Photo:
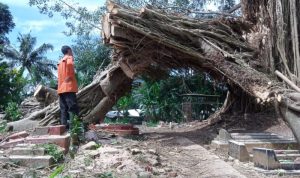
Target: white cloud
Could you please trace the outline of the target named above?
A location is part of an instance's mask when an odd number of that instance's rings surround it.
[[[18,27],[25,31],[28,30],[30,30],[38,32],[42,31],[46,28],[50,28],[57,27],[61,25],[63,26],[64,24],[62,21],[60,24],[60,22],[54,19],[49,19],[45,20],[34,20],[18,21]]]

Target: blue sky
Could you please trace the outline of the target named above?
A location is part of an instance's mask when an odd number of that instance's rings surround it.
[[[9,38],[13,47],[18,47],[17,41],[17,37],[19,33],[26,33],[31,32],[32,36],[37,37],[37,47],[43,43],[50,43],[54,46],[54,50],[49,52],[47,55],[50,59],[57,61],[59,59],[61,46],[66,44],[71,46],[74,37],[65,36],[62,32],[68,30],[64,23],[66,22],[59,14],[55,14],[54,17],[50,18],[47,16],[39,13],[37,7],[30,7],[28,3],[30,0],[0,0],[3,3],[9,6],[11,12],[14,18],[14,21],[16,25],[12,32],[9,34]],[[90,10],[93,10],[98,7],[104,4],[105,0],[64,0],[67,2],[76,6],[78,5],[86,7]],[[98,34],[100,35],[100,31]]]

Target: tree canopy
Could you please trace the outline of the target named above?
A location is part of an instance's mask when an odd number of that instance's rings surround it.
[[[57,68],[53,60],[48,59],[45,55],[49,50],[53,50],[53,46],[47,43],[43,43],[40,47],[35,48],[37,40],[36,37],[32,37],[30,33],[28,34],[20,34],[18,38],[17,38],[19,45],[18,49],[16,49],[10,45],[5,47],[4,51],[4,55],[10,62],[11,66],[17,66],[21,67],[21,72],[27,71],[30,77],[34,84],[41,82],[45,77],[49,79],[54,77],[52,70]]]
[[[9,33],[14,27],[15,25],[13,21],[13,16],[12,16],[8,6],[0,2],[0,53],[5,43],[9,42],[7,37],[5,35]]]

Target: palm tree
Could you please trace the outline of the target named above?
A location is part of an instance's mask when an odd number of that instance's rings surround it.
[[[54,62],[54,61],[48,59],[45,55],[49,50],[53,50],[53,45],[44,43],[39,47],[35,49],[34,48],[36,45],[36,37],[32,37],[30,33],[26,34],[19,34],[19,36],[17,40],[20,45],[18,50],[11,46],[6,46],[4,50],[4,55],[9,61],[12,67],[13,66],[17,66],[21,67],[22,75],[26,69],[29,74],[32,81],[36,84],[40,82],[42,82],[43,78],[51,79],[51,78],[55,76],[53,75],[52,70],[57,68]]]

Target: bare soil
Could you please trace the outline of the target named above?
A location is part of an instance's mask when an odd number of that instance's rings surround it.
[[[214,125],[209,125],[207,121],[200,122],[196,121],[182,124],[161,124],[156,127],[152,127],[140,126],[141,136],[122,138],[124,137],[107,138],[98,140],[103,145],[96,150],[84,150],[80,147],[74,159],[67,156],[65,162],[63,171],[61,177],[65,176],[78,177],[102,177],[106,178],[113,177],[119,178],[132,177],[174,177],[191,178],[198,177],[202,178],[210,177],[231,178],[247,177],[251,178],[282,177],[299,177],[293,176],[265,175],[257,172],[252,163],[242,163],[214,150],[210,146],[211,141],[216,137],[220,128],[249,132],[256,131],[268,131],[288,136],[292,135],[291,130],[287,127],[283,121],[271,115],[260,114],[249,116],[224,116],[222,121]],[[14,165],[2,164],[0,174],[3,177],[15,177],[25,175],[29,177],[34,174],[38,177],[48,177],[54,170],[50,168],[41,170],[31,170]],[[99,134],[103,136],[103,133],[95,132]]]

